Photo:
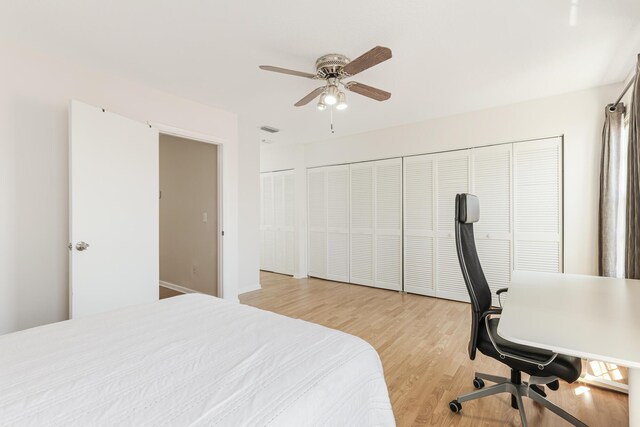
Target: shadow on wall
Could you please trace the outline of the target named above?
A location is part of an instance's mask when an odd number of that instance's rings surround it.
[[[68,318],[68,264],[69,256],[67,247],[69,233],[68,210],[69,185],[68,168],[68,109],[47,105],[36,99],[21,98],[13,107],[7,118],[12,122],[13,133],[6,142],[15,150],[11,158],[18,160],[12,164],[13,198],[6,201],[9,211],[4,213],[9,216],[8,224],[16,224],[15,228],[8,230],[10,234],[2,237],[13,256],[5,257],[10,264],[5,272],[12,271],[7,282],[0,285],[5,288],[1,294],[11,296],[10,310],[2,309],[7,317],[1,319],[3,330],[19,330]]]

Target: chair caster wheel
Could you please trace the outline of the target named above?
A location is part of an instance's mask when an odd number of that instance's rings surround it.
[[[475,377],[473,381],[473,384],[476,389],[482,389],[485,385],[484,381],[480,378]]]
[[[556,380],[552,382],[547,384],[547,387],[552,390],[555,391],[557,391],[559,388],[559,382],[560,381]]]
[[[462,406],[461,403],[456,400],[452,400],[454,401],[449,402],[449,407],[452,413],[458,413],[462,410]]]

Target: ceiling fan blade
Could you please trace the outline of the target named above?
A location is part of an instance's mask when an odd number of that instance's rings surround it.
[[[263,70],[292,75],[302,77],[310,78],[314,78],[317,76],[314,74],[308,73],[277,67],[265,65],[260,65],[259,68]]]
[[[296,103],[294,105],[297,107],[306,105],[323,92],[325,88],[323,87],[318,87],[311,92]]]
[[[391,93],[386,91],[363,84],[355,82],[348,82],[345,86],[351,91],[356,93],[373,99],[379,101],[383,101],[387,100],[391,97]]]
[[[345,65],[342,70],[350,76],[355,75],[363,71],[389,59],[392,57],[392,53],[390,49],[385,47],[377,46]]]

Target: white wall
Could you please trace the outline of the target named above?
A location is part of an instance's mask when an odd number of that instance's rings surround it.
[[[260,161],[259,130],[249,125],[240,118],[239,131],[239,157],[241,161],[239,165],[239,193],[238,197],[239,209],[239,222],[241,226],[238,231],[240,267],[238,281],[238,294],[259,289],[260,235],[259,225],[260,217],[260,177],[259,173]]]
[[[76,99],[140,121],[150,121],[213,136],[223,144],[223,216],[225,225],[223,273],[224,297],[237,301],[238,265],[238,126],[235,114],[184,99],[137,84],[58,61],[50,57],[0,45],[2,61],[2,78],[0,82],[0,333],[7,332],[65,319],[68,313],[68,143],[68,104],[71,99]]]
[[[299,146],[263,146],[261,150],[261,171],[295,167],[302,174],[305,167],[378,159],[554,136],[564,135],[564,240],[565,244],[564,259],[565,271],[571,273],[597,274],[597,237],[599,182],[599,166],[602,126],[605,106],[616,99],[622,89],[622,83],[506,106],[437,119],[303,145],[304,166],[300,167]],[[306,195],[299,207],[305,210]],[[301,252],[306,250],[306,245],[302,245]]]

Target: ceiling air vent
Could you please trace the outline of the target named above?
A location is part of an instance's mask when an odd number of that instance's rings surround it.
[[[276,133],[280,131],[281,130],[270,126],[265,125],[260,127],[261,130],[271,133]]]

